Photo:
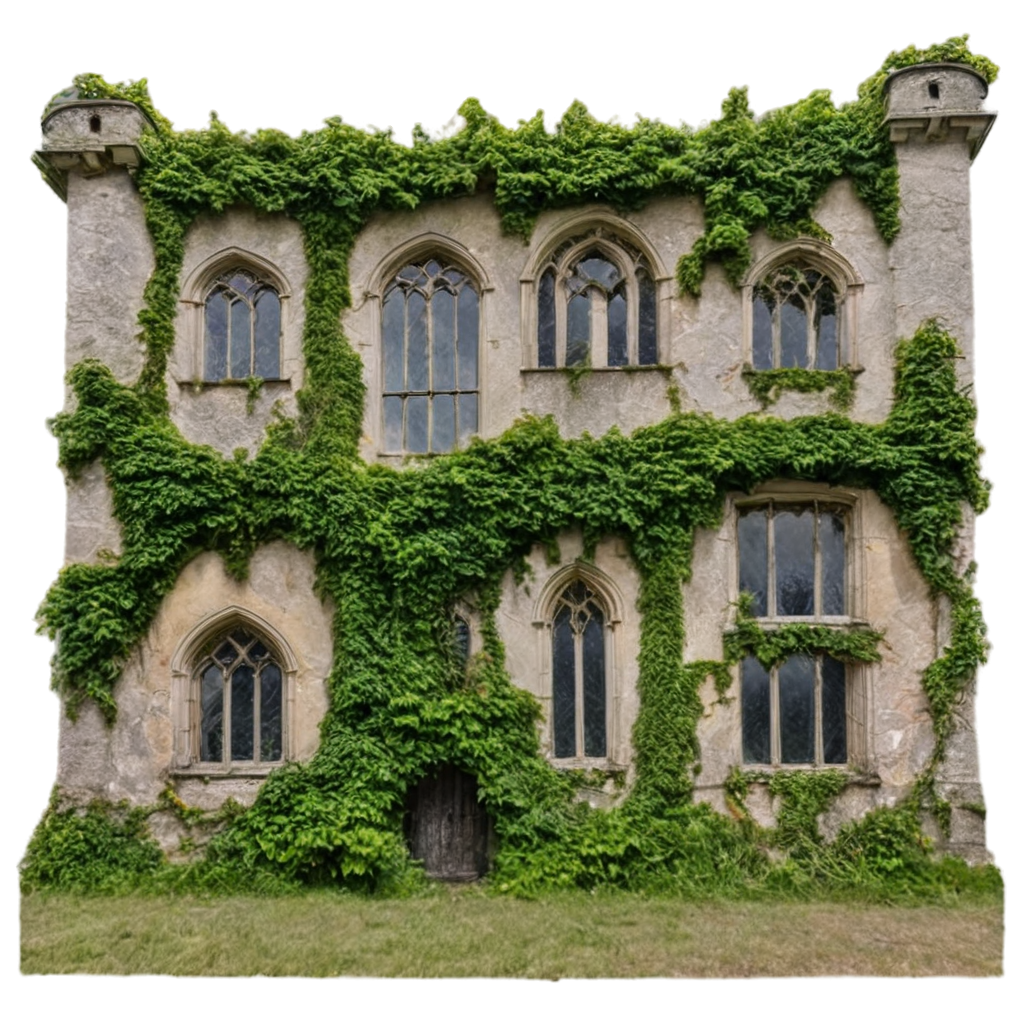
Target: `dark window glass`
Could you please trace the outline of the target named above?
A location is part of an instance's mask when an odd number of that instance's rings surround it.
[[[825,511],[820,514],[819,525],[819,546],[821,561],[822,593],[822,615],[844,615],[846,610],[845,593],[845,525],[844,518],[840,513]]]
[[[591,300],[589,294],[574,295],[567,305],[566,366],[586,365],[590,358],[590,322]]]
[[[384,368],[384,387],[386,393],[404,390],[404,296],[400,289],[392,289],[385,298],[383,305],[382,324]]]
[[[458,397],[458,439],[461,446],[465,446],[478,428],[478,397],[476,393],[461,393]]]
[[[571,621],[572,613],[568,607],[563,606],[558,610],[553,623],[553,715],[554,757],[570,757],[576,754],[576,727],[575,638]]]
[[[609,366],[618,367],[628,365],[629,360],[627,336],[627,312],[625,295],[621,291],[612,296],[608,303],[607,310],[608,336],[607,343],[608,347],[607,356]]]
[[[433,321],[433,346],[431,391],[455,391],[455,295],[445,290],[436,290],[431,301],[431,310]]]
[[[206,665],[199,674],[200,726],[200,761],[280,761],[283,756],[283,680],[280,668],[272,659],[273,655],[264,643],[244,628],[235,628],[215,649],[213,662]],[[225,686],[226,668],[230,668],[229,680]]]
[[[427,311],[426,298],[419,292],[415,291],[409,294],[407,300],[407,339],[406,386],[408,390],[424,392],[428,390],[429,380]]]
[[[241,665],[233,671],[231,678],[231,761],[253,760],[255,711],[254,672],[250,665]]]
[[[806,655],[796,655],[786,660],[778,669],[781,763],[814,763],[815,739],[814,691],[815,687],[815,661]]]
[[[472,286],[467,282],[458,294],[458,388],[464,391],[475,391],[478,386],[479,310],[478,297]]]
[[[218,666],[210,664],[202,674],[200,687],[201,713],[201,747],[200,760],[205,761],[221,761],[223,757],[223,676]]]
[[[640,365],[654,365],[658,363],[657,340],[657,309],[655,284],[648,274],[640,270],[637,275],[639,295],[639,338],[638,361]]]
[[[555,757],[604,757],[607,753],[607,690],[605,653],[604,614],[593,595],[582,580],[576,580],[562,592],[552,625],[553,721]]]
[[[452,450],[455,446],[455,397],[451,394],[436,395],[432,400],[432,433],[430,450],[434,452],[444,452]]]
[[[574,277],[580,282],[579,287],[584,287],[591,282],[599,286],[606,292],[611,292],[621,279],[619,268],[599,253],[592,253],[583,258],[577,266]]]
[[[404,448],[408,451],[414,453],[426,453],[428,449],[428,398],[423,395],[413,395],[406,399],[406,432]]]
[[[801,509],[797,511],[777,510],[773,518],[775,551],[776,614],[783,616],[814,616],[814,542],[813,538],[814,514],[812,509]]]
[[[237,297],[231,304],[229,333],[230,365],[231,377],[235,379],[244,379],[251,375],[251,364],[252,348],[251,329],[252,311],[249,306]]]
[[[768,548],[767,539],[767,512],[762,508],[741,513],[738,523],[740,578],[740,590],[751,594],[753,598],[751,613],[755,616],[762,617],[767,615]]]
[[[846,690],[845,665],[825,655],[822,660],[822,727],[823,761],[827,764],[841,764],[847,762],[846,723]]]
[[[266,379],[276,379],[280,377],[280,300],[273,290],[263,290],[255,302],[255,376]]]
[[[774,364],[772,311],[764,298],[759,295],[755,295],[753,306],[753,366],[754,370],[771,369]]]
[[[479,309],[477,292],[463,273],[432,258],[422,265],[408,265],[399,272],[388,287],[382,306],[382,341],[384,377],[384,446],[386,451],[422,453],[450,451],[458,439],[466,441],[477,428]]]
[[[391,452],[401,451],[403,447],[403,398],[396,396],[385,396],[384,401],[384,416],[385,450]]]
[[[815,364],[817,369],[831,370],[838,369],[839,363],[837,317],[835,297],[831,285],[825,280],[820,286],[816,296],[815,309],[817,348]]]
[[[584,630],[582,641],[583,671],[583,686],[584,754],[590,757],[602,757],[606,755],[606,688],[603,616],[599,608],[592,607],[591,616]]]
[[[741,665],[741,700],[743,761],[749,764],[767,764],[771,762],[770,727],[770,690],[768,673],[754,657],[746,657]]]
[[[555,275],[551,269],[542,274],[538,289],[538,367],[554,367],[556,363],[555,327],[556,323],[555,304]]]
[[[282,709],[282,680],[280,670],[275,664],[266,664],[260,672],[260,759],[266,761],[276,761],[282,759],[282,740],[283,732]]]
[[[793,296],[782,305],[780,338],[781,348],[781,367],[807,368],[807,319],[802,300],[797,296]]]
[[[227,378],[228,320],[228,305],[224,293],[218,290],[211,294],[206,301],[205,314],[205,381],[218,381]]]

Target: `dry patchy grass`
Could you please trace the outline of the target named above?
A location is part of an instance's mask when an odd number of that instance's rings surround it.
[[[471,886],[407,900],[369,899],[323,892],[293,897],[88,897],[36,894],[22,898],[22,973],[431,977],[728,977],[840,975],[923,976],[1001,974],[1002,906],[993,903],[943,907],[891,907],[818,903],[721,902],[695,903],[621,895],[593,897],[575,894],[528,901],[489,897]]]

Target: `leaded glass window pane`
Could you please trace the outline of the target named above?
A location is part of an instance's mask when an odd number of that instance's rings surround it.
[[[845,519],[840,513],[826,511],[821,513],[819,521],[819,547],[821,562],[822,594],[822,615],[842,615],[846,613],[845,590]]]
[[[770,693],[768,673],[754,657],[747,657],[742,662],[741,675],[742,746],[744,763],[755,764],[767,764],[771,762],[770,717]]]
[[[554,757],[573,757],[576,752],[576,700],[575,637],[571,622],[571,610],[563,605],[555,616],[553,624],[553,656],[552,660]]]
[[[604,613],[593,594],[582,580],[576,580],[563,591],[552,624],[553,747],[555,757],[604,757],[607,753],[607,688],[605,646]]]
[[[432,258],[421,265],[409,264],[396,275],[385,294],[382,306],[383,396],[384,446],[387,451],[420,453],[448,451],[455,447],[456,439],[466,440],[477,430],[479,319],[479,296],[465,274]]]
[[[451,391],[455,389],[455,295],[445,290],[436,290],[430,303],[433,322],[433,351],[431,365],[432,376],[431,391]]]
[[[275,664],[268,664],[263,667],[260,673],[260,759],[266,761],[277,761],[282,759],[283,724],[282,713],[282,681],[280,669]]]
[[[427,311],[426,298],[419,292],[414,291],[407,296],[407,332],[406,387],[409,391],[417,391],[424,392],[428,390],[429,380]],[[426,450],[415,448],[411,450]]]
[[[585,365],[590,360],[591,300],[590,294],[580,294],[572,297],[569,301],[567,309],[566,366]]]
[[[213,663],[202,673],[200,686],[201,720],[200,730],[201,740],[200,761],[222,761],[223,754],[223,676],[219,667]]]
[[[775,552],[776,613],[781,616],[814,616],[814,514],[812,509],[800,509],[795,511],[777,511],[773,517]]]
[[[231,691],[230,695],[231,711],[230,741],[232,761],[253,760],[255,709],[254,674],[252,667],[246,664],[235,669],[231,677]]]
[[[815,714],[814,710],[815,660],[805,655],[795,655],[784,662],[778,669],[781,762],[787,764],[815,762]]]
[[[603,614],[595,606],[584,630],[582,639],[583,657],[583,692],[584,754],[589,757],[603,757],[606,753],[606,689]]]
[[[781,306],[780,351],[781,367],[807,368],[807,318],[803,303],[799,297],[793,296]]]
[[[272,762],[282,760],[284,747],[283,679],[281,670],[268,646],[246,629],[238,627],[214,646],[213,659],[200,668],[197,681],[199,705],[199,759],[203,762]]]
[[[768,519],[766,509],[749,510],[739,516],[738,529],[740,573],[740,591],[752,594],[751,614],[758,617],[767,615],[768,550],[767,529]]]
[[[452,450],[455,446],[455,397],[451,394],[436,395],[432,400],[432,425],[431,452],[443,452]]]
[[[753,305],[753,366],[754,370],[771,369],[774,364],[773,339],[773,321],[771,308],[761,295],[755,294]]]
[[[846,670],[843,664],[825,655],[822,660],[821,668],[822,676],[822,729],[823,761],[827,764],[841,764],[847,762],[846,721]]]
[[[255,302],[255,376],[265,379],[276,379],[280,377],[280,300],[273,290],[263,290]]]
[[[792,266],[773,271],[754,288],[752,304],[752,365],[755,370],[785,367],[836,369],[840,366],[840,305],[833,282],[827,277],[814,270]]]
[[[456,616],[453,623],[453,636],[452,643],[456,659],[460,665],[465,666],[468,662],[470,651],[470,640],[471,636],[469,624],[460,616]]]
[[[538,367],[554,367],[556,363],[556,344],[555,340],[556,324],[555,301],[555,276],[553,270],[548,270],[541,277],[538,289]]]
[[[219,381],[227,377],[228,323],[228,305],[224,293],[218,290],[212,293],[207,300],[205,310],[205,381]]]
[[[657,340],[657,314],[656,291],[654,283],[648,274],[640,270],[637,275],[639,295],[639,332],[638,361],[640,365],[654,365],[658,363]]]
[[[607,315],[608,343],[607,357],[609,366],[618,367],[628,365],[629,359],[627,333],[627,318],[626,297],[621,291],[612,296],[607,305]]]

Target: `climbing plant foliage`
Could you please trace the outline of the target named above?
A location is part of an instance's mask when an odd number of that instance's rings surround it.
[[[132,98],[154,123],[142,140],[145,160],[136,176],[157,258],[139,319],[146,361],[135,385],[120,384],[102,363],[85,359],[68,373],[75,403],[52,421],[63,467],[70,475],[101,459],[122,531],[122,554],[100,564],[66,566],[40,608],[41,627],[59,639],[52,678],[72,716],[89,699],[113,722],[115,683],[184,565],[199,552],[216,550],[239,577],[256,546],[281,538],[315,554],[319,592],[334,608],[334,660],[319,750],[311,760],[272,772],[254,804],[214,837],[188,878],[203,879],[382,885],[410,876],[400,823],[408,787],[444,763],[475,775],[500,841],[492,884],[515,893],[571,885],[693,892],[885,883],[894,870],[873,862],[880,836],[921,886],[937,885],[916,814],[936,802],[932,783],[958,700],[985,654],[984,627],[968,579],[958,574],[951,555],[965,505],[982,512],[988,499],[973,433],[974,408],[955,375],[956,343],[937,322],[928,322],[897,347],[895,403],[886,422],[867,426],[835,413],[784,421],[759,414],[731,421],[680,411],[637,432],[566,440],[550,418],[523,418],[502,435],[400,470],[361,463],[356,452],[364,408],[360,360],[340,329],[350,299],[347,262],[354,239],[371,214],[489,190],[507,231],[528,235],[539,212],[591,201],[633,210],[657,194],[693,195],[703,202],[707,229],[677,266],[681,290],[697,295],[708,262],[718,260],[735,283],[750,263],[750,232],[763,227],[776,237],[823,233],[810,214],[831,181],[849,176],[886,240],[898,232],[897,164],[882,125],[881,84],[888,69],[935,58],[965,61],[993,79],[996,67],[968,51],[965,36],[925,51],[894,52],[852,103],[836,108],[825,91],[755,119],[742,89],[729,93],[721,119],[697,131],[640,119],[634,128],[598,123],[577,103],[548,134],[539,115],[508,130],[471,99],[460,109],[466,125],[451,138],[431,139],[418,129],[411,148],[331,118],[321,130],[291,138],[275,131],[235,135],[213,115],[209,129],[177,133],[153,108],[143,82],[112,86],[92,74],[75,79],[79,96]],[[693,801],[701,686],[710,675],[723,696],[730,683],[729,665],[750,652],[768,664],[796,651],[826,651],[845,660],[877,660],[879,634],[794,625],[767,635],[740,611],[720,662],[685,663],[681,582],[689,578],[694,532],[719,525],[726,495],[781,476],[873,489],[892,508],[930,587],[952,607],[953,639],[923,677],[939,743],[909,806],[848,827],[826,853],[814,819],[846,782],[843,772],[773,778],[771,784],[793,810],[782,814],[773,840],[784,848],[818,850],[784,870],[768,860],[748,814],[725,817]],[[636,781],[621,807],[602,812],[574,799],[578,777],[553,769],[538,752],[536,700],[511,684],[494,618],[502,575],[520,569],[530,548],[576,526],[592,543],[609,534],[625,538],[640,575],[639,715],[634,730]],[[308,268],[303,349],[306,371],[295,420],[278,419],[255,456],[229,458],[184,440],[168,418],[164,373],[172,345],[185,233],[195,218],[236,204],[289,215],[302,226]],[[64,886],[59,851],[114,850],[111,869],[141,881],[162,876],[132,813],[64,808],[55,801],[29,847],[25,884]],[[471,593],[481,612],[483,645],[464,672],[457,663],[451,636],[452,605]]]

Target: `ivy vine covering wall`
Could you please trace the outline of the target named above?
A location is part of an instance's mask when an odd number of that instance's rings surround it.
[[[41,627],[59,639],[52,678],[71,716],[89,699],[114,721],[114,684],[184,565],[200,551],[217,550],[240,578],[256,546],[281,538],[315,554],[320,589],[336,607],[330,700],[316,757],[272,773],[251,809],[235,814],[192,866],[169,868],[156,857],[135,812],[51,806],[31,843],[22,875],[26,885],[274,886],[332,881],[397,886],[412,877],[400,826],[408,787],[443,763],[475,775],[500,841],[492,882],[502,890],[611,885],[651,891],[701,892],[857,888],[886,895],[998,884],[998,876],[928,859],[920,814],[948,814],[934,788],[957,701],[985,656],[984,625],[967,576],[958,575],[951,555],[965,506],[982,512],[988,498],[973,432],[974,408],[955,374],[956,341],[933,321],[898,343],[893,411],[881,425],[859,424],[837,413],[784,421],[761,414],[729,421],[681,411],[633,434],[564,440],[552,419],[525,418],[500,437],[399,470],[360,462],[356,452],[363,416],[362,365],[339,327],[350,297],[346,260],[370,214],[489,190],[507,231],[527,235],[540,211],[596,201],[628,212],[657,195],[697,195],[705,206],[706,230],[676,265],[679,288],[698,296],[707,263],[718,260],[736,284],[751,261],[749,235],[762,227],[774,238],[826,234],[810,215],[831,182],[848,176],[887,241],[899,231],[897,161],[883,125],[882,83],[888,70],[928,60],[964,61],[992,80],[997,68],[968,50],[965,36],[929,49],[893,52],[852,103],[836,108],[825,91],[755,120],[742,90],[731,91],[719,120],[698,131],[641,120],[633,129],[599,123],[575,103],[550,135],[538,116],[508,130],[470,99],[461,107],[464,129],[439,141],[417,131],[412,148],[332,119],[317,132],[233,134],[215,118],[207,130],[177,133],[152,106],[144,82],[113,86],[90,74],[75,79],[80,97],[132,99],[156,125],[142,140],[145,162],[136,175],[157,260],[139,317],[146,364],[134,385],[120,384],[105,365],[87,359],[70,370],[74,407],[53,420],[62,466],[72,474],[101,459],[123,535],[123,554],[106,564],[66,566],[40,608]],[[721,662],[684,663],[681,582],[688,579],[694,531],[719,524],[726,495],[774,478],[804,479],[871,489],[891,508],[932,591],[951,602],[951,642],[923,676],[937,742],[908,802],[849,825],[826,847],[815,818],[847,781],[843,772],[775,773],[769,784],[785,806],[772,836],[758,830],[743,808],[750,777],[738,772],[731,781],[732,818],[693,802],[701,684],[710,676],[727,687],[730,665],[751,653],[770,666],[794,652],[824,652],[842,660],[876,660],[879,635],[794,626],[766,634],[740,610]],[[538,753],[536,701],[510,683],[494,618],[503,574],[522,565],[529,548],[575,526],[590,548],[608,534],[625,538],[641,577],[640,710],[634,733],[636,781],[620,808],[600,812],[573,798],[583,776],[554,770]],[[196,216],[238,204],[285,213],[302,225],[308,269],[303,347],[306,371],[297,418],[275,421],[256,456],[228,458],[184,440],[169,420],[164,380],[174,334],[185,233]],[[451,608],[472,591],[482,613],[483,649],[463,672],[451,641]],[[842,408],[853,384],[844,370],[828,378],[786,370],[756,392],[767,403],[780,387],[831,388]],[[190,821],[195,816],[168,791],[163,803]],[[783,867],[766,857],[767,844],[792,853]]]

